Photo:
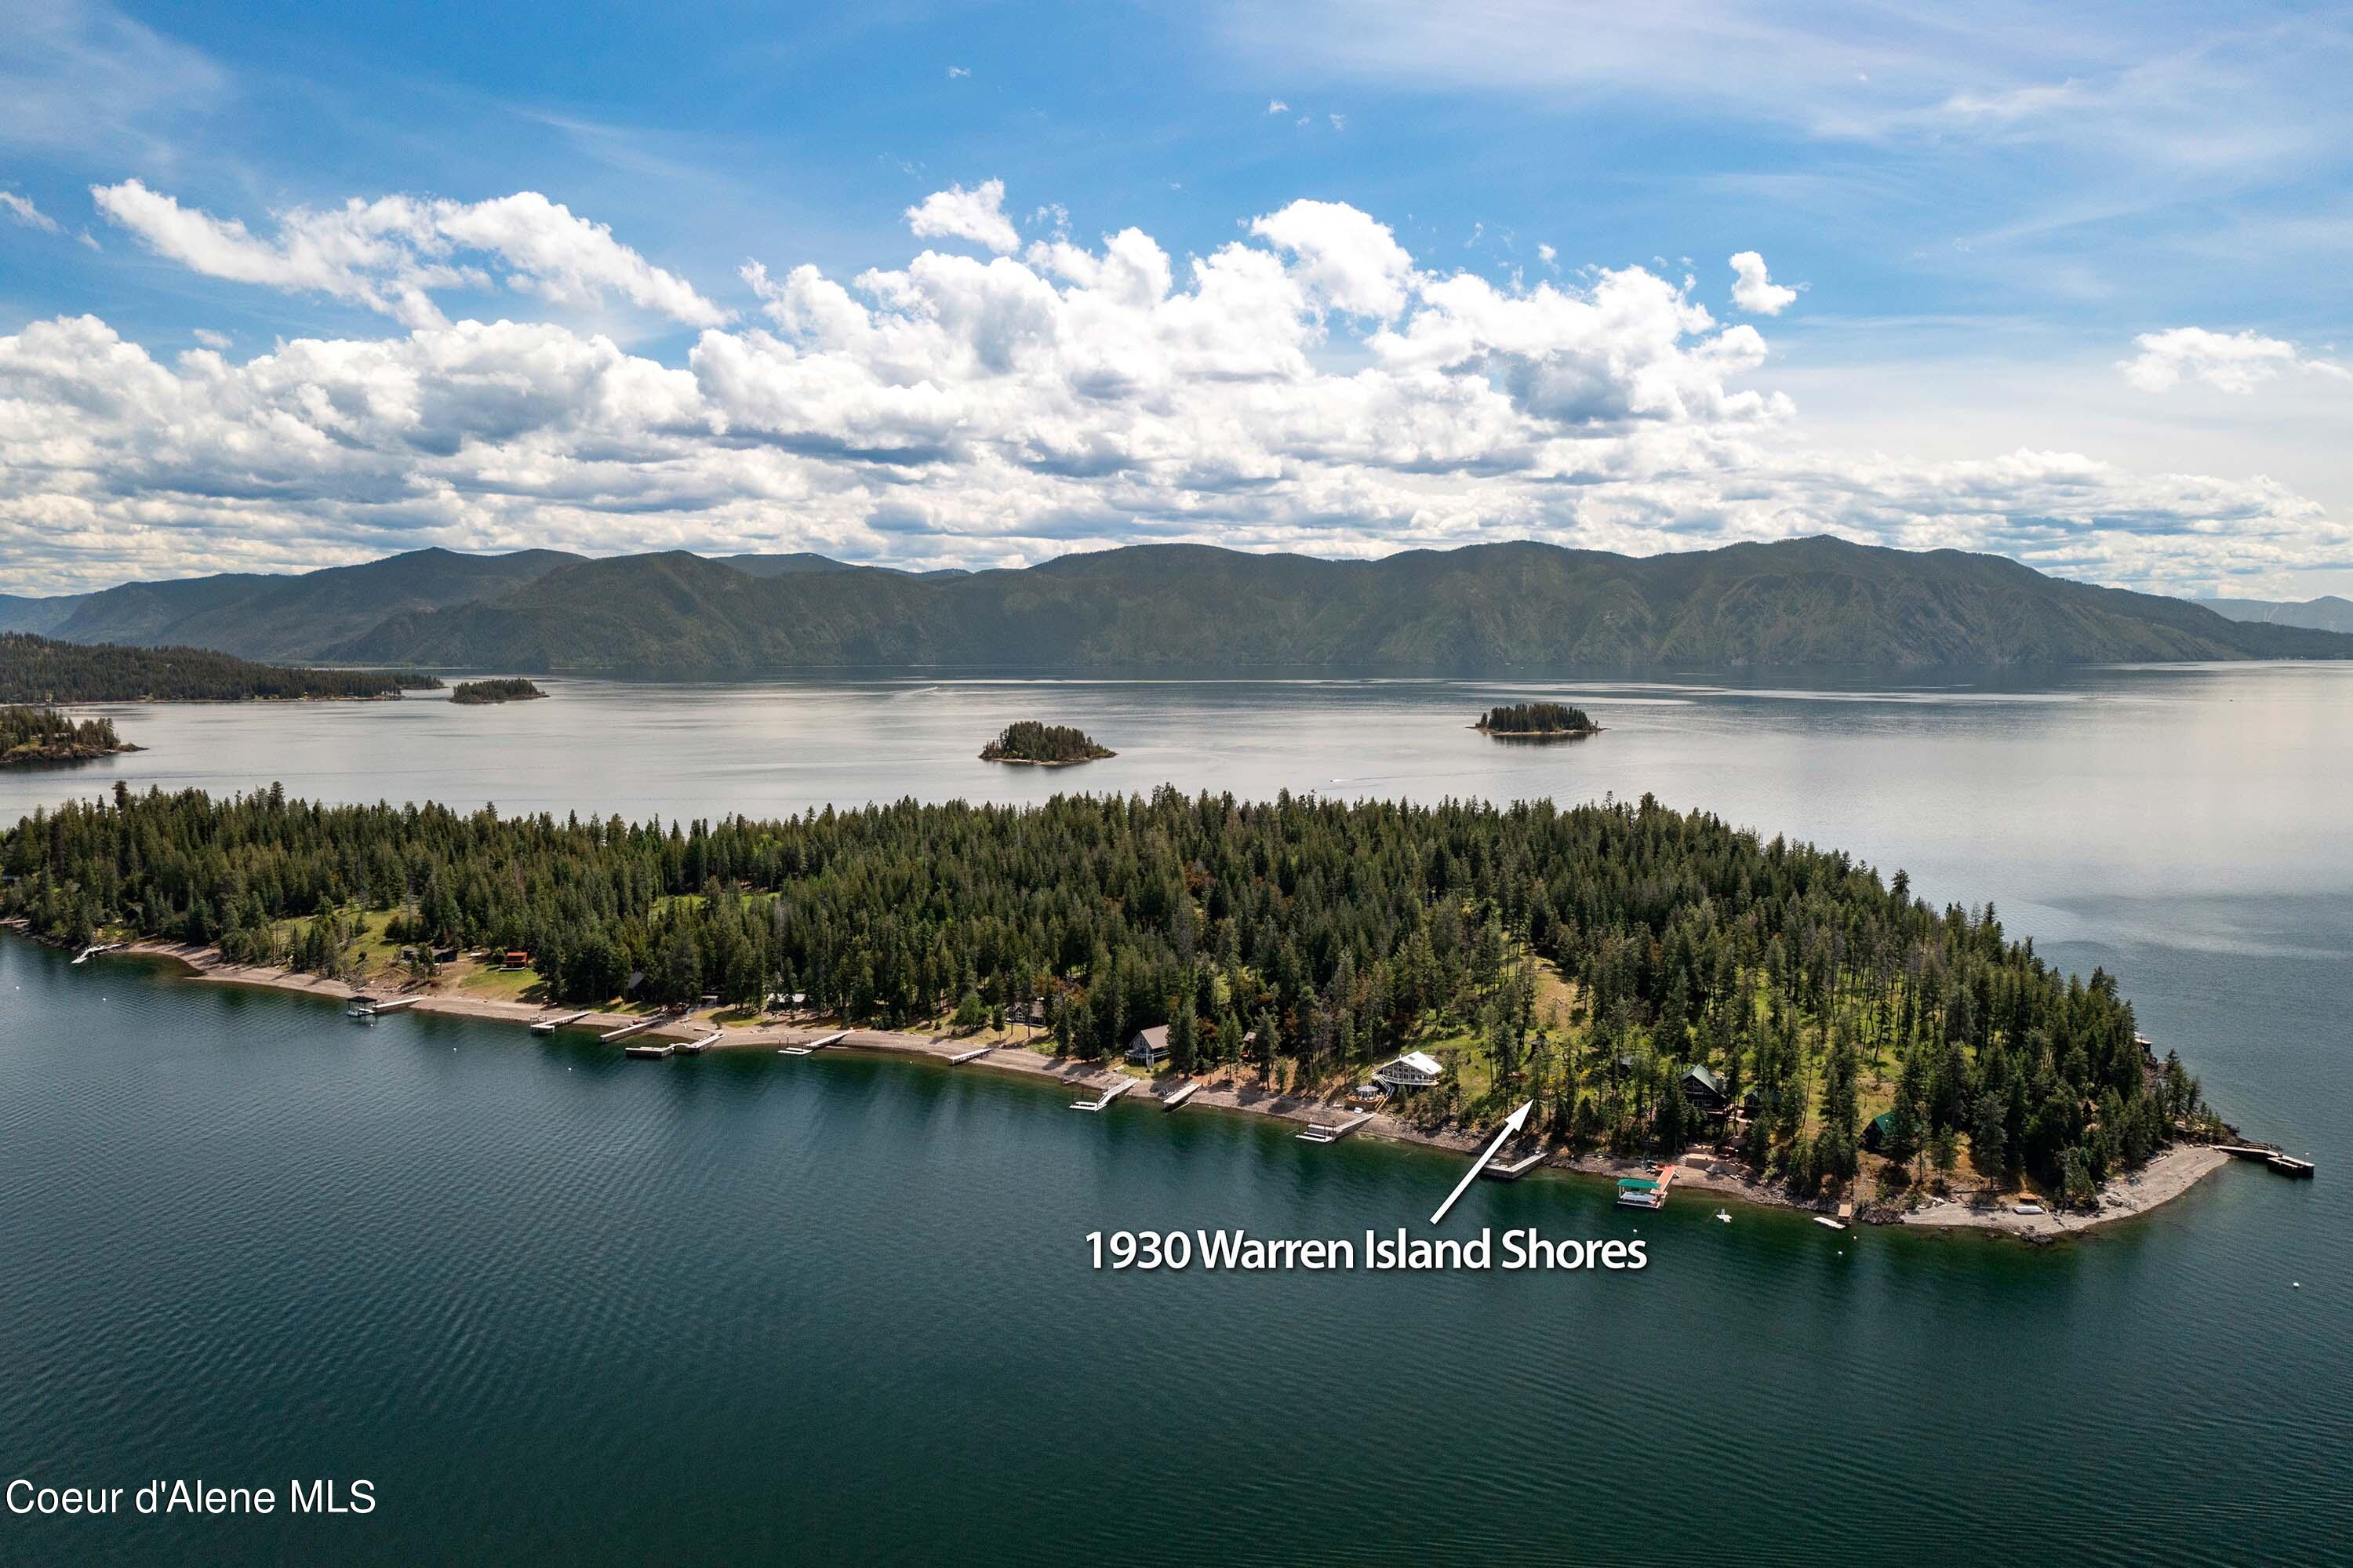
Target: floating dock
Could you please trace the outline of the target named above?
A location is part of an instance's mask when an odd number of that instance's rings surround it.
[[[1488,1179],[1508,1181],[1515,1181],[1528,1171],[1541,1164],[1546,1156],[1541,1149],[1508,1163],[1500,1160],[1491,1162],[1481,1173]]]
[[[697,1038],[677,1043],[677,1048],[680,1053],[687,1054],[699,1054],[723,1038],[723,1032],[714,1029]]]
[[[1367,1113],[1338,1123],[1314,1122],[1304,1130],[1295,1135],[1297,1139],[1320,1144],[1333,1143],[1358,1130],[1372,1119],[1372,1113]]]
[[[604,1033],[599,1037],[601,1043],[609,1044],[620,1041],[659,1026],[666,1021],[659,1015],[648,1017]]]
[[[985,1045],[947,1058],[950,1065],[965,1065],[989,1054],[996,1047],[992,1045]]]
[[[806,1056],[829,1046],[838,1044],[847,1040],[849,1031],[844,1030],[822,1036],[804,1044],[788,1045],[781,1048],[778,1054],[790,1056]]]
[[[1098,1097],[1092,1101],[1073,1101],[1071,1109],[1099,1113],[1134,1086],[1137,1080],[1123,1076],[1103,1090]]]
[[[678,1047],[675,1042],[663,1041],[657,1043],[647,1043],[625,1046],[625,1054],[630,1057],[645,1059],[666,1059],[674,1054]]]
[[[115,950],[125,945],[121,943],[102,943],[90,946],[81,950],[70,962],[77,965],[83,963],[90,958]]]
[[[585,1010],[560,1016],[533,1022],[530,1026],[533,1033],[543,1034],[551,1033],[592,1016],[594,1010]]]
[[[1200,1086],[1198,1082],[1187,1082],[1163,1099],[1162,1104],[1165,1112],[1172,1112],[1183,1105],[1198,1092]]]

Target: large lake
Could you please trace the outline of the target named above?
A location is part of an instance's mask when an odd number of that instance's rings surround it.
[[[2117,971],[2147,1033],[2181,1052],[2226,1117],[2320,1160],[2312,1183],[2234,1166],[2156,1214],[2042,1253],[1980,1237],[1823,1231],[1795,1216],[1693,1200],[1630,1218],[1599,1184],[1560,1179],[1475,1187],[1449,1224],[1645,1238],[1652,1266],[1639,1275],[1105,1275],[1088,1268],[1090,1230],[1237,1225],[1290,1236],[1421,1226],[1460,1161],[1383,1145],[1308,1146],[1255,1120],[1130,1107],[1086,1118],[1041,1086],[892,1061],[772,1058],[640,1063],[490,1025],[411,1017],[355,1028],[327,1004],[196,985],[0,941],[0,1477],[82,1485],[369,1477],[381,1500],[365,1519],[33,1520],[0,1512],[0,1561],[1179,1561],[1735,1560],[2316,1562],[2341,1552],[2353,1490],[2353,1206],[2344,1196],[2353,1094],[2353,667],[2282,665],[2094,671],[2051,686],[1759,690],[1691,684],[923,683],[678,687],[553,682],[545,703],[104,708],[145,752],[72,771],[0,775],[0,814],[130,783],[680,818],[896,798],[1031,800],[1068,789],[1662,800],[1852,850],[1939,900],[1987,901],[2057,963]],[[1487,741],[1465,726],[1487,702],[1553,694],[1583,703],[1609,728],[1591,742],[1535,749]],[[991,767],[973,755],[1002,723],[1030,716],[1081,725],[1121,755],[1069,773]]]

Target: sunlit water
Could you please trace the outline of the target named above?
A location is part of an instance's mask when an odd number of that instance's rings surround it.
[[[2059,963],[2117,970],[2147,1033],[2183,1052],[2225,1115],[2321,1161],[2310,1184],[2235,1166],[2152,1217],[2044,1253],[1981,1238],[1824,1231],[1793,1216],[1687,1200],[1635,1218],[1579,1181],[1478,1186],[1448,1224],[1649,1240],[1641,1275],[1157,1276],[1092,1273],[1083,1237],[1099,1227],[1244,1225],[1272,1235],[1348,1235],[1420,1222],[1461,1170],[1451,1158],[1377,1145],[1306,1146],[1255,1120],[1133,1107],[1085,1118],[1044,1086],[919,1065],[817,1057],[639,1063],[489,1025],[412,1017],[356,1028],[331,1007],[0,943],[0,1478],[134,1487],[151,1476],[280,1488],[293,1477],[371,1478],[381,1501],[366,1519],[0,1520],[0,1561],[1034,1561],[1586,1559],[2321,1562],[2339,1550],[2353,1485],[2346,1069],[2353,1004],[2353,669],[2280,666],[2094,673],[2048,689],[1836,692],[1395,683],[632,686],[552,681],[549,702],[105,709],[146,752],[76,771],[0,775],[5,814],[127,782],[676,817],[895,798],[1030,800],[1074,788],[1580,799],[1645,792],[1906,867],[1928,897],[1986,901]],[[1025,715],[1082,725],[1121,756],[1064,773],[991,767],[973,756],[996,727]],[[1488,741],[1464,727],[1487,702],[1560,694],[1610,727],[1594,741],[1532,749]]]

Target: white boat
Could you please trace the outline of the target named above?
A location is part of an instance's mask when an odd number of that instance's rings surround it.
[[[1727,1224],[1731,1223],[1731,1217],[1727,1211],[1720,1208],[1715,1213],[1714,1217],[1719,1222]]]
[[[1813,1223],[1836,1231],[1841,1231],[1847,1228],[1844,1223],[1831,1215],[1816,1215]]]

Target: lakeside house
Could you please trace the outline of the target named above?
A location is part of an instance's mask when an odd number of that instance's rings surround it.
[[[1153,1068],[1166,1059],[1169,1054],[1168,1039],[1169,1030],[1166,1025],[1157,1025],[1138,1031],[1129,1041],[1125,1054],[1127,1061]]]
[[[1879,1114],[1864,1126],[1860,1138],[1861,1148],[1865,1151],[1883,1154],[1894,1141],[1895,1116],[1893,1110]]]
[[[1725,1084],[1720,1075],[1706,1066],[1694,1065],[1687,1069],[1681,1081],[1681,1087],[1687,1103],[1704,1117],[1715,1118],[1723,1116],[1729,1107],[1730,1099]]]
[[[1377,1069],[1373,1075],[1376,1081],[1390,1088],[1398,1090],[1430,1086],[1436,1084],[1442,1072],[1441,1064],[1425,1053],[1417,1051],[1405,1054]]]

